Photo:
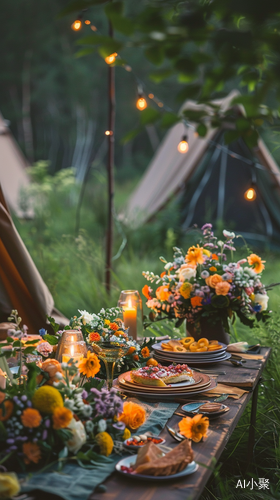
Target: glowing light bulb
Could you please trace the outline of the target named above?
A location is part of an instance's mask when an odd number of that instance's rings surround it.
[[[105,134],[106,136],[110,136],[113,135],[113,131],[107,130],[106,129]]]
[[[187,137],[188,136],[184,135],[178,145],[177,148],[178,151],[183,154],[188,152],[189,148],[189,145],[187,141]]]
[[[88,25],[92,24],[91,23],[91,21],[89,20],[85,20],[85,24]]]
[[[80,19],[76,19],[78,20],[75,20],[71,26],[71,28],[75,31],[77,31],[81,29],[82,25],[82,23]]]
[[[253,201],[255,200],[257,195],[256,196],[256,192],[254,188],[252,187],[250,187],[244,194],[244,198],[248,201]]]
[[[136,104],[137,109],[142,111],[143,110],[147,107],[147,102],[145,98],[141,96],[142,97],[138,97]]]
[[[116,52],[114,53],[113,53],[105,58],[105,62],[108,64],[110,64],[114,63],[116,58],[118,54]]]
[[[154,97],[154,94],[150,93],[149,95],[148,93],[148,97],[151,99],[155,98]]]

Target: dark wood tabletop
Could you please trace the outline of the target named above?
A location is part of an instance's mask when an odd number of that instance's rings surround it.
[[[229,411],[223,415],[211,420],[207,437],[203,442],[193,443],[194,459],[199,465],[198,470],[194,473],[179,480],[158,481],[140,480],[123,476],[115,472],[105,483],[107,491],[101,493],[95,492],[90,496],[90,500],[162,500],[166,499],[179,500],[198,500],[206,484],[212,473],[215,463],[219,458],[251,398],[257,397],[257,385],[270,354],[271,348],[262,347],[260,353],[264,357],[260,360],[253,355],[242,366],[234,367],[228,360],[211,366],[213,370],[225,371],[227,375],[221,375],[217,378],[218,382],[237,387],[248,388],[248,392],[239,399],[228,398],[224,403],[229,407]],[[160,434],[166,441],[167,446],[173,447],[177,444],[165,429]],[[168,423],[171,427],[176,427],[182,417],[173,414]],[[210,400],[214,399],[205,397],[201,398],[197,395],[196,399]]]

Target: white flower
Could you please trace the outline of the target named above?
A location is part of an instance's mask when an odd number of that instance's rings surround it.
[[[262,294],[256,293],[258,294],[255,294],[254,302],[259,304],[261,307],[261,311],[263,311],[267,309],[267,308],[269,297],[270,296]]]
[[[63,379],[63,375],[59,372],[58,371],[55,375],[55,377],[58,381],[59,380]]]
[[[85,417],[90,417],[92,413],[93,410],[91,406],[85,404],[82,409],[82,412]]]
[[[98,431],[101,432],[105,432],[107,427],[107,424],[105,419],[101,419],[100,421],[99,419],[98,426]]]
[[[68,426],[68,429],[70,429],[72,433],[72,439],[68,440],[66,444],[69,450],[75,454],[76,454],[86,441],[86,434],[85,429],[81,421],[77,421],[73,418]]]
[[[85,426],[88,433],[91,433],[93,431],[94,427],[94,426],[93,422],[89,420],[89,421],[86,422]]]
[[[88,313],[87,311],[83,310],[78,310],[81,315],[79,318],[80,319],[82,319],[83,323],[83,324],[87,324],[91,322],[91,321],[95,321],[99,320],[99,317],[97,315]]]
[[[172,268],[170,267],[173,267],[173,263],[169,263],[171,262],[167,263],[164,267],[164,269],[168,271],[168,270]]]
[[[72,412],[76,410],[75,402],[73,400],[67,399],[66,399],[64,403],[64,406],[72,411]]]
[[[179,272],[179,278],[180,282],[189,281],[190,279],[191,278],[196,276],[196,268],[193,267],[186,264],[183,264],[180,269]]]
[[[235,234],[234,232],[230,232],[226,230],[223,230],[223,234],[225,238],[230,239],[231,239],[235,238]]]

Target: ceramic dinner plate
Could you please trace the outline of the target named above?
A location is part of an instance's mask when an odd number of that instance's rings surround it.
[[[166,356],[162,356],[159,352],[155,352],[154,357],[158,362],[172,362],[181,363],[179,364],[185,363],[191,366],[193,366],[203,364],[209,364],[216,363],[230,359],[231,355],[230,353],[226,352],[224,352],[222,356],[218,357],[205,358],[205,357],[199,359],[193,358],[184,358],[182,361],[182,358],[178,357],[177,358],[173,358]]]
[[[196,355],[203,356],[211,354],[216,354],[226,350],[227,349],[227,345],[220,342],[219,343],[222,347],[222,348],[216,351],[205,351],[199,352],[193,351],[195,352],[190,352],[188,351],[179,353],[174,351],[168,351],[162,348],[161,344],[163,343],[167,343],[166,339],[165,341],[160,342],[152,345],[152,349],[165,353],[178,355],[179,354],[183,356],[185,355],[189,355],[193,356]]]
[[[169,394],[167,393],[177,394],[188,393],[198,389],[207,388],[210,384],[211,379],[209,375],[201,373],[194,372],[193,376],[195,381],[193,384],[184,384],[174,387],[174,386],[178,384],[169,385],[164,387],[152,386],[147,386],[138,384],[132,381],[130,376],[130,372],[126,372],[118,377],[118,382],[121,388],[127,390],[133,391],[136,393],[152,393]]]
[[[131,456],[124,458],[117,463],[115,467],[118,472],[127,477],[135,479],[147,479],[155,481],[164,481],[168,480],[175,479],[189,475],[193,473],[198,469],[198,465],[194,461],[189,464],[184,470],[178,473],[168,476],[152,476],[132,473],[132,474],[122,471],[121,468],[123,466],[129,467],[136,462],[137,455],[131,455]]]
[[[146,441],[141,445],[135,445],[129,444],[134,438],[135,437],[131,437],[127,439],[126,439],[123,444],[124,447],[129,450],[133,450],[137,452],[139,449],[149,442],[148,440]],[[164,439],[159,437],[160,436],[149,435],[148,438],[155,438],[158,440],[160,440],[161,441],[155,444],[161,444],[165,443],[165,441]]]
[[[198,414],[196,413],[202,414],[210,418],[220,416],[220,415],[229,411],[229,407],[223,404],[222,404],[220,409],[218,411],[214,412],[201,411],[199,408],[196,410],[190,411],[183,409],[189,405],[186,405],[182,406],[182,410],[183,410],[192,415]]]
[[[143,387],[153,389],[166,390],[171,388],[174,389],[179,389],[196,385],[201,383],[205,381],[205,379],[201,373],[197,372],[193,372],[193,381],[188,380],[177,383],[171,384],[169,384],[165,386],[149,386],[143,385],[132,380],[131,375],[131,371],[128,371],[118,377],[119,382],[122,383],[128,384],[134,387],[138,387],[143,388]]]

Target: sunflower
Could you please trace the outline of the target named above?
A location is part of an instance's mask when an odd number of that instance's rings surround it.
[[[58,429],[67,428],[71,421],[73,417],[73,416],[72,412],[68,409],[64,407],[60,408],[56,408],[53,413],[52,417],[53,423],[53,427],[54,429]]]
[[[147,346],[143,348],[142,347],[141,353],[144,358],[146,358],[150,356],[150,352],[148,347]]]
[[[99,372],[100,368],[100,363],[98,358],[95,354],[88,351],[87,354],[87,358],[84,358],[80,360],[78,366],[79,372],[86,376],[87,378],[92,377],[93,377]]]
[[[179,429],[181,434],[195,442],[199,442],[204,437],[206,437],[209,424],[209,418],[197,413],[193,418],[189,417],[183,418],[179,423]]]
[[[23,412],[21,416],[21,421],[24,426],[30,428],[34,428],[39,427],[42,421],[42,418],[38,410],[37,410],[33,408],[26,408]]]
[[[22,448],[24,455],[24,461],[26,464],[30,464],[31,462],[36,463],[38,463],[41,458],[41,452],[39,446],[35,443],[30,442],[27,442],[23,443]]]
[[[266,262],[267,261],[262,261],[260,257],[255,254],[251,254],[251,255],[247,257],[247,258],[249,265],[253,266],[253,269],[256,274],[260,273],[264,270],[265,266],[262,264]]]
[[[199,245],[196,246],[198,247],[193,246],[189,248],[186,256],[185,259],[186,262],[194,264],[203,264],[204,262],[203,252],[203,248],[199,247]]]

